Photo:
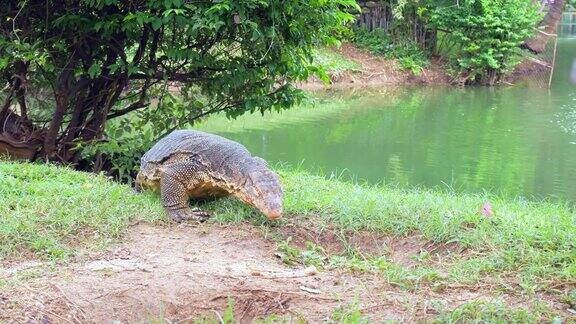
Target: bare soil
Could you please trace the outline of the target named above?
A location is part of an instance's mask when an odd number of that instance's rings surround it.
[[[340,307],[347,309],[356,301],[363,314],[377,322],[388,319],[410,322],[431,320],[437,313],[433,305],[436,301],[452,307],[475,300],[492,300],[498,296],[511,306],[525,306],[523,298],[512,293],[503,295],[482,286],[466,286],[450,287],[440,292],[425,288],[414,291],[407,291],[386,282],[381,275],[334,270],[318,271],[311,267],[288,267],[276,257],[277,245],[270,232],[248,224],[223,226],[211,224],[196,226],[183,224],[166,226],[136,225],[131,228],[125,240],[106,251],[51,269],[50,265],[36,260],[0,263],[0,278],[7,280],[22,278],[0,290],[0,322],[17,323],[28,322],[57,323],[146,322],[162,320],[185,323],[204,317],[218,320],[226,309],[229,297],[234,300],[235,319],[240,322],[247,322],[273,314],[314,322],[329,321],[334,311]],[[319,230],[305,226],[287,225],[275,229],[280,237],[292,236],[295,247],[312,240],[334,254],[342,251],[348,243],[366,253],[382,253],[383,249],[391,259],[407,267],[411,266],[412,260],[422,249],[450,251],[451,247],[433,247],[419,236],[394,238],[368,233],[361,233],[356,236],[344,233],[350,237],[342,244],[341,233],[329,229]],[[541,296],[555,308],[563,308],[548,296]]]
[[[445,85],[450,83],[450,78],[445,72],[440,61],[436,58],[432,58],[430,66],[417,76],[408,71],[404,71],[400,68],[395,60],[373,55],[366,51],[360,49],[349,43],[344,43],[341,47],[335,50],[348,59],[358,62],[361,66],[360,71],[348,71],[343,73],[330,75],[331,79],[330,87],[337,88],[360,87],[367,86],[371,87],[388,85],[425,85],[429,84],[440,85]],[[304,89],[311,90],[321,89],[326,87],[322,81],[316,78],[312,78],[305,83],[303,83],[299,86]]]
[[[361,68],[357,71],[347,71],[342,73],[330,75],[330,84],[326,85],[316,77],[310,78],[307,82],[301,83],[299,87],[306,90],[316,90],[328,88],[353,88],[387,86],[418,85],[461,85],[461,81],[448,75],[443,62],[439,57],[432,57],[429,66],[423,70],[420,75],[415,75],[408,71],[402,70],[394,59],[389,59],[371,54],[367,51],[359,49],[350,43],[344,43],[339,49],[333,49],[347,58],[360,64]],[[540,88],[548,86],[549,69],[544,65],[526,58],[522,63],[517,66],[510,74],[505,76],[501,81],[504,85],[511,85],[529,80],[528,85],[535,86]]]

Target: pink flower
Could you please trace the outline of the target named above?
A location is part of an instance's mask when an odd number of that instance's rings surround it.
[[[492,207],[489,202],[487,202],[483,204],[481,210],[482,215],[487,216],[485,217],[493,216],[494,213],[493,212]]]

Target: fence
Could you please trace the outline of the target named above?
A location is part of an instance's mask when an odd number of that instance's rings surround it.
[[[371,31],[377,28],[382,28],[388,32],[392,24],[393,18],[392,8],[390,4],[380,1],[358,1],[358,3],[361,8],[361,12],[357,18],[356,22],[357,26],[364,28]]]
[[[576,11],[568,11],[563,13],[562,19],[559,26],[558,27],[558,33],[559,37],[564,38],[576,38]]]
[[[401,26],[398,24],[394,25],[395,21],[393,6],[396,2],[395,0],[379,1],[371,1],[359,0],[357,2],[361,9],[361,13],[357,17],[356,26],[366,29],[370,31],[379,28],[383,29],[388,32],[400,34],[404,37],[407,36],[426,49],[433,49],[436,41],[436,34],[434,30],[428,30],[416,13],[415,9],[404,13]]]

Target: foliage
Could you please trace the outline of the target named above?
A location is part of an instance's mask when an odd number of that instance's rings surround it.
[[[384,29],[378,28],[372,31],[362,28],[355,28],[352,40],[359,48],[365,49],[369,51],[374,54],[381,55],[386,55],[391,52],[393,47],[392,42],[390,36]]]
[[[495,84],[504,73],[509,71],[519,63],[520,44],[533,34],[533,29],[541,17],[538,11],[538,6],[529,0],[461,0],[458,5],[453,5],[451,1],[441,1],[423,10],[428,17],[431,26],[445,33],[445,41],[452,43],[457,48],[456,55],[449,57],[463,77],[463,82],[473,84]]]
[[[401,68],[409,71],[418,76],[429,63],[425,53],[415,42],[408,40],[399,40],[393,41],[390,35],[384,29],[378,28],[372,31],[368,31],[362,28],[358,28],[354,30],[353,42],[359,47],[367,50],[374,54],[381,55],[388,58],[397,59]]]
[[[117,180],[126,183],[132,183],[139,169],[141,157],[154,144],[156,133],[152,131],[153,126],[139,118],[135,118],[129,119],[126,118],[110,122],[106,127],[106,134],[110,136],[104,140],[85,143],[78,143],[77,149],[81,152],[83,161],[90,161],[91,165],[84,167],[96,172],[106,170],[107,175],[112,176]]]
[[[537,1],[525,0],[463,0],[459,1],[449,0],[385,0],[385,5],[393,10],[386,31],[378,28],[372,32],[356,29],[354,38],[358,45],[374,53],[399,59],[401,67],[417,73],[426,63],[426,56],[418,53],[423,49],[430,54],[437,48],[441,54],[446,52],[446,47],[450,47],[451,52],[448,59],[456,72],[465,84],[495,84],[503,74],[510,71],[519,63],[520,45],[534,33],[534,28],[542,18]]]
[[[354,17],[347,12],[357,7],[354,0],[304,1],[258,0],[238,1],[229,0],[192,2],[180,0],[153,1],[85,0],[73,2],[30,0],[8,0],[0,3],[0,54],[0,75],[2,87],[8,86],[7,104],[0,108],[0,122],[5,123],[13,100],[19,104],[24,125],[42,141],[40,156],[67,162],[77,162],[79,144],[102,139],[105,124],[109,120],[140,110],[140,117],[154,129],[153,137],[214,112],[223,110],[230,118],[248,112],[288,108],[301,98],[301,92],[292,86],[293,82],[305,79],[321,70],[311,64],[313,46],[335,42],[334,34]],[[181,92],[186,101],[177,102],[169,99],[176,92]],[[21,132],[20,139],[31,140]],[[28,108],[34,109],[34,113],[26,114]],[[152,99],[165,98],[158,103]]]
[[[425,67],[429,65],[429,61],[425,54],[416,43],[412,42],[404,42],[395,46],[393,52],[393,56],[397,59],[399,63],[401,68],[411,71],[413,74],[418,75],[422,72]]]

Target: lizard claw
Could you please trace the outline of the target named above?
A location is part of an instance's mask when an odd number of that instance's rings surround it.
[[[168,216],[174,221],[179,223],[185,221],[195,221],[199,223],[204,222],[213,215],[209,213],[198,209],[191,210],[193,209],[188,209],[168,210]]]

